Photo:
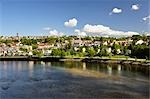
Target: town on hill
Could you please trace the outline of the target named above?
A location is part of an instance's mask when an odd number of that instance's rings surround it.
[[[118,38],[108,37],[88,36],[81,37],[75,36],[62,36],[58,37],[54,36],[1,36],[0,39],[0,56],[59,56],[78,57],[101,57],[105,56],[108,57],[112,57],[117,55],[121,57],[128,57],[146,59],[150,59],[149,51],[150,49],[150,36],[142,35],[134,35],[131,37]]]

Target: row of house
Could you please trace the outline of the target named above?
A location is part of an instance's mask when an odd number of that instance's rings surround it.
[[[16,40],[24,38],[31,39],[44,39],[50,37],[48,36],[1,36],[1,39],[4,40]]]
[[[81,38],[77,39],[75,39],[71,40],[71,46],[73,46],[75,51],[76,51],[80,48],[78,47],[85,46],[89,47],[94,46],[101,46],[99,45],[113,46],[113,44],[117,44],[119,45],[126,46],[132,43],[134,41],[130,39],[122,40],[117,40],[119,41],[115,40],[111,41],[110,40],[106,41],[102,41],[94,40],[96,41],[90,40],[81,40]],[[21,44],[21,42],[17,43],[13,43],[8,46],[9,45],[3,44],[5,43],[0,44],[0,56],[7,56],[5,55],[9,56],[22,55],[32,55],[33,48],[31,47],[33,46],[25,45]],[[66,40],[63,42],[56,42],[53,44],[43,43],[38,42],[37,45],[37,49],[35,50],[39,50],[42,51],[44,55],[48,55],[53,51],[50,49],[65,48],[69,43],[70,42]],[[142,44],[144,43],[148,45],[148,42],[146,42],[142,40],[138,40],[135,44],[138,45],[138,44]],[[21,51],[20,48],[26,49],[29,51],[25,52]],[[111,52],[112,51],[111,48],[106,48],[107,52]],[[121,53],[120,49],[118,49],[117,53]],[[35,37],[29,37],[33,39]],[[83,49],[83,53],[85,50],[86,49]],[[40,37],[38,38],[42,38],[44,37]]]
[[[72,40],[72,44],[74,47],[83,46],[98,46],[102,44],[103,45],[107,45],[105,46],[109,45],[112,46],[114,44],[123,45],[121,46],[126,46],[132,43],[133,40],[129,39],[130,40],[126,40],[116,41],[117,40],[109,41],[99,41],[85,40],[78,39],[76,40]]]

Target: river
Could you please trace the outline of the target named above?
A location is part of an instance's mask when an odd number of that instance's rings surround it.
[[[0,61],[0,99],[44,99],[62,99],[81,98],[88,99],[95,98],[95,99],[104,98],[149,98],[149,82],[150,84],[149,75],[149,67],[144,67],[136,65],[132,66],[128,65],[108,64],[93,63],[77,62],[52,62],[32,61]]]

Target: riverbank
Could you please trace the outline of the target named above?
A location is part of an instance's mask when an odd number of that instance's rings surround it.
[[[89,57],[67,57],[51,56],[45,56],[41,57],[35,56],[30,57],[28,56],[2,56],[4,57],[0,57],[0,61],[50,61],[54,62],[53,61],[57,62],[62,61],[75,61],[90,62],[95,62],[100,63],[113,64],[111,63],[116,64],[124,64],[139,65],[146,66],[150,66],[150,61],[148,61],[144,59],[140,59],[128,58],[129,59],[123,58],[117,58],[101,57],[91,57],[93,58]]]

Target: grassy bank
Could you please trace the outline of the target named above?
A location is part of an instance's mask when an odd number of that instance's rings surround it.
[[[142,59],[131,58],[126,56],[119,56],[103,57],[83,57],[67,56],[62,57],[60,56],[40,56],[42,57],[34,56],[31,57],[27,56],[2,56],[4,57],[0,57],[0,61],[55,61],[53,62],[58,61],[56,62],[63,61],[76,61],[91,62],[107,63],[123,64],[128,64],[141,65],[150,66],[150,60]]]

